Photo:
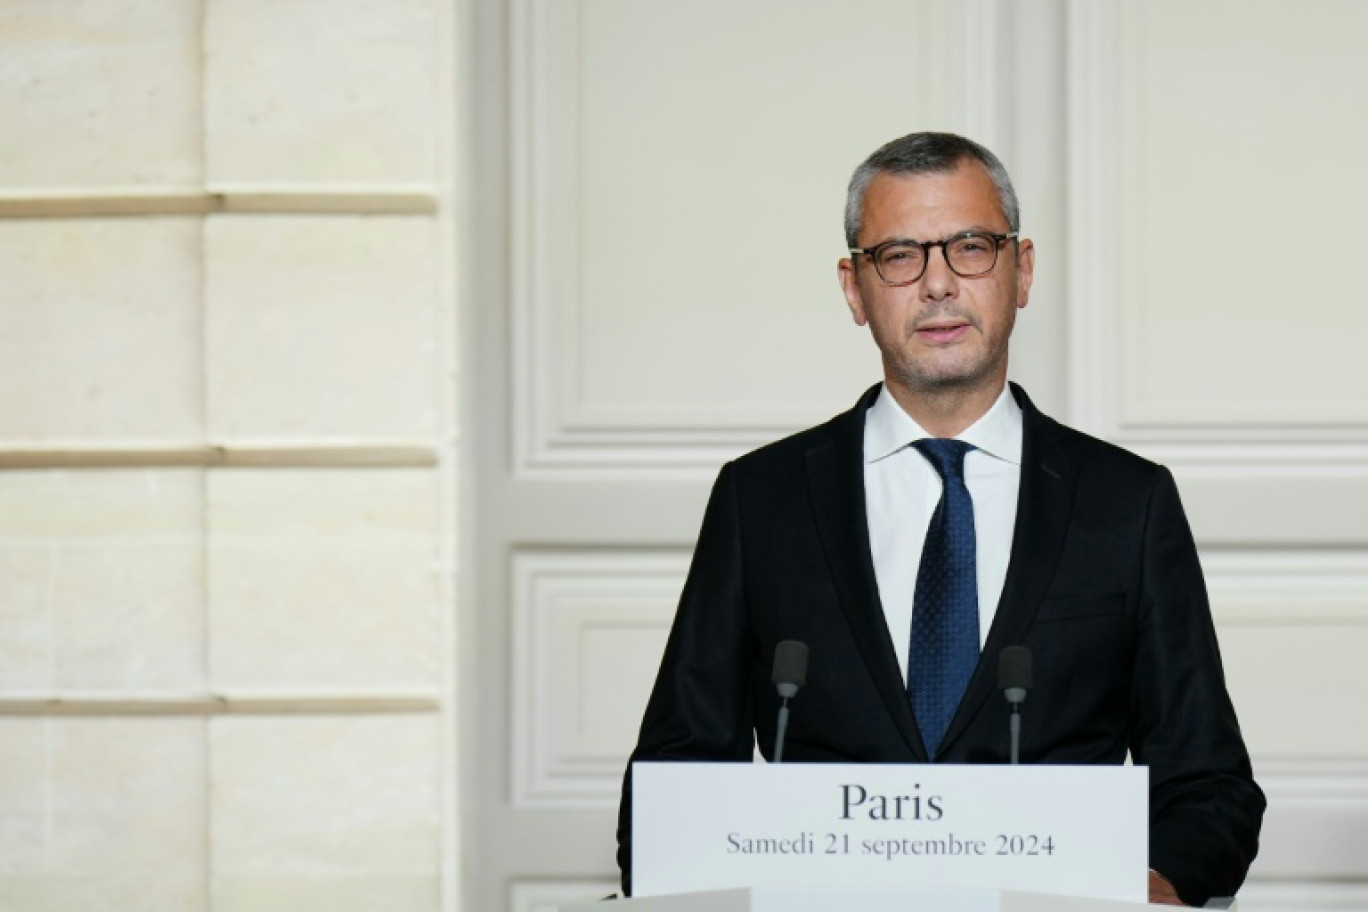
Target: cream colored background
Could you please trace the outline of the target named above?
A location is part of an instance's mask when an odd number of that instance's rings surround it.
[[[1368,194],[1355,151],[1368,133],[1368,10],[1352,0],[1193,2],[1174,0],[866,0],[838,5],[772,0],[136,0],[0,0],[0,862],[0,907],[20,909],[535,910],[611,889],[615,792],[712,475],[722,459],[846,407],[879,372],[869,340],[849,323],[834,280],[844,179],[870,148],[912,128],[963,130],[1001,152],[1015,176],[1041,271],[1014,345],[1014,374],[1051,413],[1173,465],[1201,543],[1232,689],[1271,807],[1244,909],[1368,909],[1368,742],[1357,723],[1368,689],[1368,401],[1362,393],[1359,218]]]

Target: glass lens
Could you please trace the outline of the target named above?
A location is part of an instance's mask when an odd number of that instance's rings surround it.
[[[879,274],[885,281],[893,284],[910,283],[920,277],[925,265],[925,253],[919,245],[891,245],[880,250],[876,263]]]
[[[997,253],[997,245],[992,237],[985,235],[966,235],[955,239],[946,244],[945,250],[948,262],[953,270],[962,276],[971,276],[983,274],[991,270],[995,264]]]

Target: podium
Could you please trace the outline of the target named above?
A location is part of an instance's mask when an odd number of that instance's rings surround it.
[[[638,897],[608,902],[588,901],[559,906],[559,912],[998,912],[1131,912],[1164,907],[1146,904],[1148,771],[1141,767],[987,766],[856,764],[735,764],[651,763],[633,767],[633,880]],[[1208,903],[1208,908],[1236,908],[1228,897]]]
[[[743,888],[737,889],[648,897],[608,902],[590,902],[558,906],[558,912],[1139,912],[1175,907],[1111,900],[1103,900],[1024,892],[963,890],[840,891]],[[1228,900],[1220,904],[1208,904],[1209,908],[1236,909]]]

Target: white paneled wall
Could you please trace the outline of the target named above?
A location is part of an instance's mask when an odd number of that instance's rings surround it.
[[[453,634],[455,496],[453,157],[454,96],[442,81],[453,66],[455,9],[433,1],[137,0],[116,4],[9,0],[0,11],[0,341],[0,907],[26,910],[455,909]]]
[[[1368,186],[1353,150],[1368,130],[1364,109],[1365,9],[1359,4],[1327,0],[1293,11],[1273,2],[1186,4],[1165,0],[1070,4],[1070,128],[1072,384],[1075,422],[1174,466],[1203,555],[1231,688],[1260,780],[1270,798],[1262,848],[1246,892],[1255,909],[1368,908],[1362,888],[1328,889],[1324,882],[1368,879],[1361,846],[1368,837],[1368,736],[1354,723],[1368,688],[1360,659],[1368,645],[1368,424],[1358,348],[1364,331],[1352,213],[1368,200]]]
[[[1259,910],[1368,909],[1362,846],[1368,837],[1368,742],[1354,722],[1368,690],[1360,660],[1368,642],[1368,405],[1364,394],[1357,216],[1368,194],[1355,154],[1367,134],[1365,7],[1350,0],[1190,2],[1178,0],[1053,0],[823,4],[516,0],[489,4],[483,75],[508,74],[484,93],[490,139],[482,160],[508,182],[485,196],[483,212],[509,218],[509,241],[489,240],[486,291],[512,308],[506,325],[484,323],[481,430],[482,603],[507,609],[481,641],[506,652],[487,662],[481,681],[511,679],[511,694],[481,717],[481,822],[495,837],[477,877],[485,906],[504,901],[509,880],[516,910],[584,894],[584,882],[611,881],[616,769],[633,743],[636,707],[655,669],[651,641],[661,636],[712,474],[723,459],[846,407],[880,369],[868,337],[850,328],[833,277],[844,183],[856,162],[882,141],[915,129],[959,129],[997,149],[1014,172],[1042,276],[1018,325],[1012,371],[1055,416],[1173,466],[1203,554],[1229,681],[1271,810],[1244,903]]]

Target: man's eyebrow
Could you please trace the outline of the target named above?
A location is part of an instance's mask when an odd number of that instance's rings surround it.
[[[924,241],[904,236],[896,236],[881,240],[864,249],[869,249],[891,243],[906,243],[910,244],[937,243],[949,240],[969,234],[984,234],[989,235],[1005,233],[996,229],[980,226],[972,226],[957,230],[953,232],[930,241]]]

